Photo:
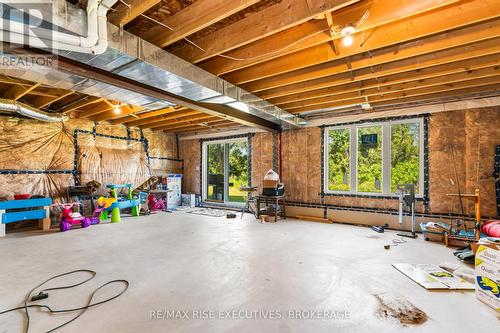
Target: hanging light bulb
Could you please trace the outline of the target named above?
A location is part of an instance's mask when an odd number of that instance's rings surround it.
[[[119,106],[118,104],[113,107],[113,112],[116,114],[120,114],[121,112],[120,104]]]
[[[348,47],[352,45],[353,43],[353,37],[351,35],[347,35],[342,38],[342,44],[346,47]]]

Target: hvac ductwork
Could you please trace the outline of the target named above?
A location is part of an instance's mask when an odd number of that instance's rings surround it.
[[[34,119],[47,122],[63,122],[69,119],[66,115],[58,113],[48,113],[32,107],[23,103],[12,100],[0,99],[0,112],[14,113]]]
[[[57,54],[144,84],[171,93],[187,98],[194,101],[227,105],[242,112],[248,113],[281,125],[285,128],[295,127],[304,124],[304,119],[287,112],[253,94],[218,77],[120,28],[108,23],[106,28],[108,43],[108,48],[101,54],[96,55],[60,50]],[[29,80],[46,83],[54,86],[72,90],[91,95],[117,100],[125,103],[139,105],[134,100],[137,94],[116,93],[120,88],[106,85],[92,80],[85,80],[72,74],[68,81],[62,82],[62,78],[69,75],[51,68],[45,69],[36,66],[24,71],[19,77]],[[84,34],[85,18],[84,11],[76,8],[69,3],[57,0],[57,14],[54,20],[63,28],[78,34]]]

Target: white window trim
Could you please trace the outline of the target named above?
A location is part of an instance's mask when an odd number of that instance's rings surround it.
[[[396,124],[415,123],[419,123],[419,193],[415,196],[418,198],[424,198],[424,118],[413,118],[391,121],[375,122],[324,127],[324,137],[323,182],[323,191],[325,194],[348,195],[364,196],[397,197],[396,193],[391,193],[391,126]],[[358,192],[357,168],[358,146],[358,129],[365,127],[372,127],[375,126],[382,126],[382,192]],[[337,130],[341,129],[350,129],[350,191],[328,190],[329,183],[328,174],[328,157],[329,153],[328,134],[330,130]]]

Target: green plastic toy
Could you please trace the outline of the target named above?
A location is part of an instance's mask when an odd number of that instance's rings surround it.
[[[132,195],[132,184],[109,184],[105,186],[110,189],[111,196],[117,200],[107,209],[102,212],[101,216],[101,220],[108,219],[108,212],[111,211],[111,222],[116,223],[121,221],[120,209],[131,208],[131,212],[132,216],[139,216],[140,208],[140,199],[134,199]],[[120,188],[127,188],[127,200],[119,201],[118,194]]]

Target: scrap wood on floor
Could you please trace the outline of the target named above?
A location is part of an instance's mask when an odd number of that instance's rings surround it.
[[[329,223],[329,224],[333,223],[333,219],[324,218],[311,216],[303,215],[296,215],[295,217],[300,220],[308,221],[312,222]]]

